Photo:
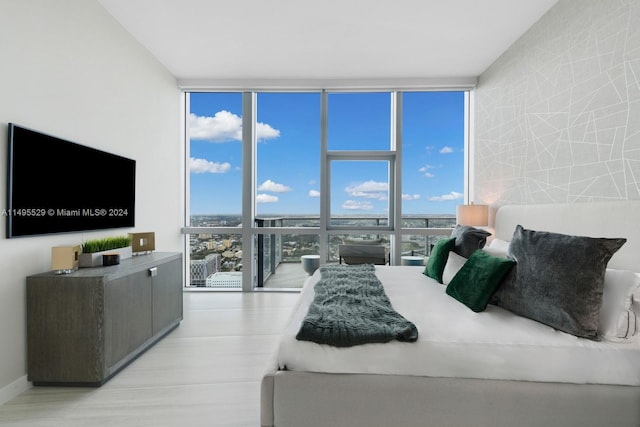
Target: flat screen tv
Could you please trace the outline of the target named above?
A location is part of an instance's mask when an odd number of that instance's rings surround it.
[[[7,184],[6,225],[6,238],[105,229],[133,227],[135,218],[135,186],[136,164],[134,160],[89,147],[9,123],[8,128]]]

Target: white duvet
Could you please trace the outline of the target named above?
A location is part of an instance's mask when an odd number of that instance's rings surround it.
[[[424,268],[409,266],[376,266],[376,273],[382,282],[395,310],[417,326],[419,333],[418,341],[414,343],[395,342],[340,348],[296,340],[295,335],[313,297],[313,286],[319,278],[319,270],[307,280],[283,335],[278,351],[278,361],[280,369],[329,373],[378,374],[555,382],[629,385],[640,386],[640,340],[622,343],[603,341],[597,342],[572,336],[531,320],[513,314],[490,304],[485,312],[476,313],[445,293],[445,287],[422,274]]]

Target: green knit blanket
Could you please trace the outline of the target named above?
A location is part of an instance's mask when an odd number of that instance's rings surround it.
[[[314,287],[315,295],[296,337],[299,340],[303,340],[340,347],[348,347],[368,343],[383,343],[393,340],[412,342],[418,339],[418,331],[415,325],[394,310],[375,271],[375,266],[371,264],[354,265],[328,264],[320,266],[321,277]]]

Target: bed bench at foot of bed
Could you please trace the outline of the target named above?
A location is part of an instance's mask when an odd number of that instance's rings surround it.
[[[613,424],[617,427],[640,427],[640,387],[612,385],[598,385],[423,377],[387,375],[344,375],[286,371],[275,371],[264,376],[262,384],[261,427],[373,427],[377,426],[434,427],[446,426],[467,427],[530,427],[553,426],[574,427],[600,427]]]

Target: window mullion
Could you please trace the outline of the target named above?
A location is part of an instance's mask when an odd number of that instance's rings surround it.
[[[243,263],[242,274],[242,292],[248,292],[252,291],[254,286],[255,268],[254,262],[255,258],[255,249],[253,243],[253,226],[255,222],[256,152],[255,124],[256,116],[256,94],[253,92],[243,92],[242,107],[243,111],[242,118],[242,191],[242,259]]]
[[[391,264],[399,265],[400,261],[402,241],[401,235],[402,223],[402,92],[392,92],[391,136],[392,140],[391,147],[395,152],[395,156],[392,164],[393,168],[393,177],[390,177],[390,188],[393,184],[393,191],[390,192],[390,204],[389,208],[394,231],[391,240],[391,255],[392,257]]]
[[[328,144],[328,96],[327,92],[323,90],[321,94],[320,120],[321,122],[320,134],[321,138],[320,142],[321,146],[320,153],[321,158],[320,161],[321,165],[320,170],[320,217],[319,221],[320,231],[319,235],[320,243],[320,260],[328,260],[329,253],[327,228],[330,215],[329,198],[329,187],[330,179],[329,175]]]

